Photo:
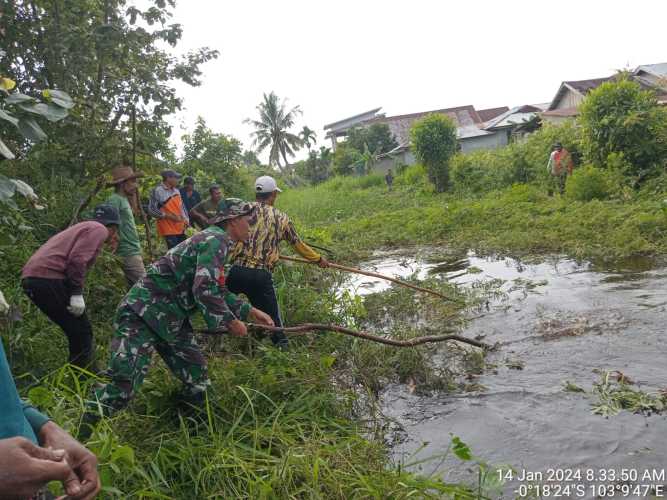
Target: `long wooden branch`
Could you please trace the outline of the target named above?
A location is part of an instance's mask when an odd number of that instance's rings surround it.
[[[436,291],[420,287],[392,277],[369,271],[365,271],[360,269],[329,262],[329,267],[344,271],[381,279],[386,280],[411,289],[437,296],[449,301],[461,303],[463,301],[445,295]],[[309,261],[305,259],[281,255],[280,258],[282,260],[310,264],[316,264],[316,262]]]
[[[81,212],[87,207],[90,202],[105,185],[105,180],[104,176],[100,176],[97,180],[96,184],[93,190],[82,200],[74,213],[69,225],[71,226],[77,223],[79,217]]]
[[[449,341],[455,341],[468,344],[483,349],[491,349],[490,345],[458,335],[437,335],[417,337],[406,340],[397,340],[379,336],[364,332],[356,331],[345,327],[334,325],[307,323],[292,327],[274,327],[252,323],[248,323],[247,326],[253,328],[273,332],[282,332],[290,334],[297,335],[315,331],[333,331],[347,335],[395,347],[413,347],[422,344]],[[206,330],[198,332],[205,334],[215,334],[226,333],[226,331],[215,331]]]

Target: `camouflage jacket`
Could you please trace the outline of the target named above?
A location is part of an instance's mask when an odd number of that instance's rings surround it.
[[[146,276],[132,287],[120,305],[128,304],[157,334],[166,339],[172,338],[181,328],[184,321],[197,310],[202,312],[208,329],[217,330],[225,326],[234,319],[246,320],[251,306],[228,290],[225,284],[224,266],[229,250],[234,243],[223,230],[216,226],[212,226],[173,248],[168,253],[148,267]]]

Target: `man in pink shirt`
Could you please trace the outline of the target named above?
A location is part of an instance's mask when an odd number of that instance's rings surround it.
[[[95,208],[94,219],[76,224],[50,238],[29,260],[22,270],[22,285],[25,292],[35,305],[63,330],[69,341],[69,363],[84,368],[92,368],[94,360],[94,346],[92,328],[85,312],[85,304],[83,296],[83,288],[86,273],[95,261],[106,241],[114,251],[117,243],[117,229],[120,223],[120,216],[117,209],[109,205],[101,205]]]

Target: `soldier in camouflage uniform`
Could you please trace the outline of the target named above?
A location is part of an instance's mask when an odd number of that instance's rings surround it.
[[[247,335],[245,320],[249,318],[258,323],[274,325],[270,317],[234,295],[226,287],[224,269],[228,251],[236,241],[242,241],[248,237],[250,216],[255,212],[253,205],[230,198],[213,219],[210,227],[176,246],[148,268],[146,276],[134,285],[119,305],[115,320],[115,331],[111,345],[111,356],[108,373],[111,379],[109,383],[95,390],[93,401],[108,415],[126,406],[141,385],[147,373],[153,351],[157,351],[175,376],[183,382],[188,400],[200,403],[210,382],[205,359],[194,338],[189,317],[199,309],[202,314],[209,330],[225,329],[237,336]],[[90,425],[97,421],[99,412],[91,410],[84,420]]]

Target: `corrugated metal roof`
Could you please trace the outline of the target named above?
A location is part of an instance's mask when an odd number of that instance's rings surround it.
[[[482,122],[487,122],[501,115],[502,114],[507,112],[510,108],[506,106],[501,106],[503,107],[492,108],[481,110],[476,110]]]
[[[529,120],[537,113],[542,111],[542,108],[535,105],[520,105],[513,108],[486,123],[485,129],[488,130],[506,127],[519,124]]]
[[[636,67],[635,74],[641,71],[660,77],[667,77],[667,63],[659,63],[655,64],[643,65]]]
[[[482,122],[478,114],[472,105],[463,106],[410,114],[385,117],[378,117],[365,121],[362,125],[366,126],[378,123],[386,123],[397,142],[402,146],[409,144],[409,131],[415,121],[432,113],[443,114],[451,118],[457,126],[457,136],[462,139],[490,134],[481,129]]]
[[[330,129],[335,129],[342,125],[346,125],[347,127],[347,122],[360,122],[371,118],[375,116],[383,107],[379,107],[368,111],[328,124],[323,127],[325,130]]]

